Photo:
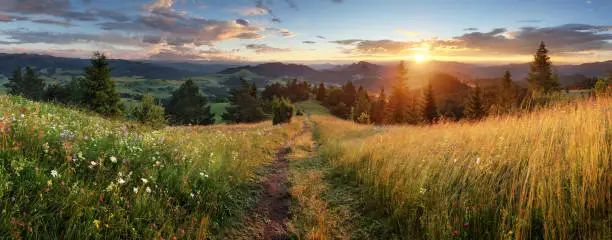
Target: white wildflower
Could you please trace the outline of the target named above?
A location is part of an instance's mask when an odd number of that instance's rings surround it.
[[[419,194],[426,194],[424,193],[428,190],[424,188],[420,188],[419,192],[421,193]]]
[[[151,188],[150,187],[146,187],[145,191],[148,193],[151,193]]]
[[[120,178],[116,181],[120,184],[124,184],[125,182],[126,181],[122,178]]]
[[[205,174],[204,177],[207,178],[210,176],[207,174]]]
[[[190,193],[190,195],[192,198],[196,195],[194,193]]]
[[[476,164],[479,164],[481,159],[480,156],[478,159],[477,157]]]
[[[58,172],[55,170],[51,170],[51,174],[53,177],[57,177],[58,176]]]
[[[143,183],[147,183],[149,181],[145,178],[141,178],[141,180]]]
[[[112,163],[116,163],[117,162],[117,158],[115,156],[111,156],[110,159],[110,160]]]
[[[201,175],[199,176],[203,176],[206,175],[202,172],[198,173]]]
[[[97,164],[95,161],[91,161],[90,163],[92,166],[96,166]]]
[[[139,189],[136,187],[133,188],[134,193],[138,193]]]

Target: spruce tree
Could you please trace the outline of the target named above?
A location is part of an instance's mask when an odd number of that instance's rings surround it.
[[[203,95],[198,87],[193,80],[189,79],[178,88],[172,95],[168,101],[166,107],[166,113],[171,123],[177,125],[186,125],[190,124],[199,125],[207,125],[215,123],[214,117],[210,110],[210,106],[208,103],[208,99]]]
[[[405,87],[405,82],[407,79],[407,72],[404,61],[401,61],[397,68],[398,73],[393,86],[393,91],[390,97],[388,102],[386,111],[385,122],[392,124],[399,124],[406,123],[409,119],[409,112],[408,106],[409,104],[406,86]]]
[[[510,72],[506,70],[502,79],[499,91],[499,100],[498,105],[497,103],[500,112],[503,113],[507,113],[511,111],[514,106],[515,102],[515,97],[512,78]]]
[[[470,96],[466,105],[465,112],[464,116],[465,115],[468,119],[473,120],[477,120],[481,119],[485,116],[485,112],[483,106],[481,96],[481,90],[480,88],[477,84],[473,91],[471,96]]]
[[[359,92],[357,98],[353,114],[354,121],[357,121],[359,117],[365,114],[369,116],[371,115],[370,113],[371,105],[368,94],[365,90]],[[367,124],[368,122],[369,124],[369,118],[368,120]],[[361,122],[364,123],[366,122]]]
[[[84,71],[84,77],[81,82],[83,103],[92,110],[106,116],[118,116],[122,114],[123,106],[120,97],[115,88],[115,84],[111,79],[111,69],[105,55],[96,51],[91,60],[91,66],[86,67]]]
[[[32,67],[26,67],[25,72],[22,83],[22,94],[27,98],[38,101],[43,99],[45,92],[45,80],[38,76],[38,75]]]
[[[372,104],[371,111],[371,120],[376,124],[383,124],[384,122],[386,103],[386,98],[384,90],[384,88],[381,88],[381,90],[378,96],[378,99]]]
[[[326,91],[325,84],[322,82],[321,82],[318,87],[316,95],[316,99],[321,102],[325,101],[326,97]]]
[[[343,87],[343,92],[344,90],[343,97],[343,104],[344,102],[346,106],[350,108],[355,106],[355,104],[357,96],[357,92],[353,83],[351,82],[353,81],[348,81]]]
[[[23,76],[22,69],[21,67],[17,67],[13,72],[11,77],[9,78],[9,82],[5,84],[5,88],[6,87],[9,94],[16,95],[21,95],[23,92]]]
[[[537,92],[539,91],[547,93],[551,91],[559,90],[560,86],[558,79],[554,77],[552,70],[552,63],[549,56],[544,42],[542,41],[539,48],[534,56],[534,60],[531,64],[528,78],[528,82],[532,91]]]
[[[423,100],[421,107],[421,118],[424,123],[429,124],[435,123],[437,119],[438,115],[437,107],[436,107],[431,83],[429,83],[424,93]]]
[[[289,99],[282,97],[283,98],[274,97],[272,104],[273,114],[273,125],[276,125],[284,123],[288,123],[290,122],[294,112],[295,108],[294,106]]]
[[[249,96],[250,94],[253,98],[258,99],[257,92],[258,91],[255,82],[252,82],[249,89]]]
[[[240,88],[232,89],[230,92],[230,106],[226,107],[226,112],[221,116],[226,122],[235,123],[249,123],[263,121],[266,117],[264,113],[263,109],[259,102],[250,93],[250,86],[246,80],[242,79],[242,87]]]

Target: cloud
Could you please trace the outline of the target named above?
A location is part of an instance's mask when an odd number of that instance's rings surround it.
[[[543,21],[541,20],[522,20],[518,22],[522,23],[539,23]]]
[[[304,41],[301,43],[310,44],[314,44],[317,42],[311,41]]]
[[[2,41],[1,44],[26,44],[37,43],[52,44],[65,45],[77,43],[98,43],[113,44],[127,46],[142,46],[142,41],[141,37],[133,37],[120,34],[106,34],[102,35],[78,33],[65,33],[43,32],[27,31],[19,29],[15,30],[5,30],[0,33],[7,36],[10,41]]]
[[[479,29],[477,28],[464,28],[463,31],[476,31]]]
[[[56,25],[65,27],[69,27],[74,26],[72,23],[64,21],[60,21],[44,19],[40,19],[42,20],[32,20],[32,22],[36,23],[45,24]]]
[[[244,26],[248,26],[249,25],[249,21],[244,19],[239,19],[235,20],[237,24]]]
[[[250,16],[267,15],[269,12],[269,10],[265,8],[257,7],[253,7],[251,8],[246,8],[239,11],[240,14],[244,16]]]
[[[320,39],[328,39],[326,37],[319,35],[315,36]]]
[[[110,10],[96,9],[91,9],[87,11],[87,13],[93,15],[98,16],[98,17],[112,20],[120,22],[124,22],[130,20],[130,18],[122,12]]]
[[[472,32],[448,39],[442,39],[434,38],[409,41],[375,40],[366,40],[352,39],[333,41],[331,42],[348,47],[344,52],[353,55],[392,55],[403,54],[422,49],[434,50],[439,53],[452,54],[461,51],[468,51],[473,55],[487,55],[502,54],[525,55],[533,54],[540,41],[545,41],[552,54],[559,53],[568,54],[589,51],[612,51],[612,26],[598,26],[582,24],[567,24],[558,26],[545,28],[523,27],[513,31],[503,28],[497,28],[487,32]]]
[[[0,12],[0,22],[9,22],[18,21],[29,20],[29,18],[20,16],[9,15],[7,14],[1,14]]]
[[[421,34],[420,32],[410,31],[409,30],[397,29],[396,32],[401,33],[407,36],[417,36]]]
[[[270,20],[273,22],[276,23],[281,23],[282,21],[278,18],[274,18]]]
[[[291,8],[295,10],[299,10],[298,6],[297,5],[294,1],[295,0],[284,0],[289,6]]]
[[[260,54],[265,53],[287,52],[288,52],[292,51],[290,49],[278,48],[272,47],[266,44],[248,44],[244,46],[247,48],[245,49],[252,50],[256,53]]]
[[[296,34],[291,32],[287,29],[277,28],[267,28],[264,30],[268,31],[272,31],[277,33],[284,37],[290,38],[296,36]]]
[[[337,3],[342,3],[345,1],[343,0],[332,0],[332,2]]]
[[[233,61],[244,60],[244,58],[234,55],[234,51],[227,52],[218,49],[212,48],[205,50],[196,50],[196,48],[180,47],[171,47],[169,48],[164,48],[150,54],[149,59],[158,60],[185,61],[183,60],[197,60],[220,61]]]

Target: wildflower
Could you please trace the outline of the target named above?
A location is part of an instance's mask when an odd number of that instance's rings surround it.
[[[457,162],[457,158],[456,157],[453,161],[453,163],[456,163]]]
[[[424,188],[420,188],[419,193],[422,194],[426,194],[424,193],[428,190]]]
[[[204,176],[205,174],[202,172],[200,172],[200,176]]]
[[[139,189],[136,187],[133,188],[134,193],[138,193]]]
[[[61,185],[65,185],[65,182],[63,181],[61,181]]]
[[[123,157],[122,163],[125,164],[126,164],[127,160],[124,158]]]
[[[152,191],[150,187],[148,187],[144,190],[148,193],[152,193],[150,192]]]
[[[23,113],[20,115],[22,119],[23,117],[24,119],[25,115]]]
[[[94,161],[92,161],[90,162],[91,166],[95,166],[98,164]]]
[[[141,180],[143,183],[147,183],[149,181],[145,178],[141,178]]]
[[[54,169],[55,170],[51,170],[51,174],[53,177],[57,177],[58,176],[58,172]]]
[[[40,169],[37,167],[35,167],[35,171],[38,171]]]
[[[204,177],[207,178],[210,176],[207,174],[205,174]]]
[[[159,165],[160,167],[161,163],[160,161],[156,161],[155,163],[158,167]]]
[[[125,180],[121,178],[120,178],[116,181],[120,184],[124,184],[125,182]]]
[[[110,159],[110,160],[112,163],[116,163],[117,162],[117,158],[115,156],[111,156]]]
[[[88,136],[84,136],[84,140],[88,140],[90,138]]]
[[[476,161],[476,164],[479,164],[481,159],[479,156]]]
[[[459,235],[459,231],[457,230],[453,230],[453,232],[452,232],[454,236],[458,236]]]
[[[96,228],[98,228],[99,230],[100,226],[100,222],[101,224],[100,220],[95,219],[93,222],[95,224]]]
[[[195,195],[194,193],[190,193],[190,195],[192,198],[196,196]]]
[[[84,159],[83,154],[84,153],[80,152],[77,154],[78,158],[83,159]]]
[[[464,223],[464,227],[469,227],[469,223]]]

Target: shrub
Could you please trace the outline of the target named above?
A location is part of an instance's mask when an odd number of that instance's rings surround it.
[[[288,99],[284,98],[274,98],[272,106],[273,116],[273,124],[275,125],[285,123],[289,123],[291,120],[295,108],[293,104]]]

